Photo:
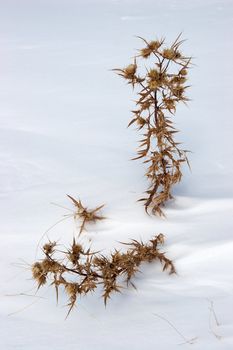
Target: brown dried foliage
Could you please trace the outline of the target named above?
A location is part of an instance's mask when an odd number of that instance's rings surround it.
[[[81,224],[79,232],[79,235],[84,231],[85,227],[86,224],[92,222],[90,223],[94,223],[97,221],[105,219],[105,217],[101,215],[97,214],[97,212],[101,210],[104,206],[104,205],[99,206],[94,209],[89,209],[86,207],[84,207],[81,201],[82,200],[78,200],[69,195],[66,195],[70,198],[74,205],[75,206],[74,219],[79,219],[81,220]]]
[[[159,248],[164,242],[164,234],[159,234],[152,239],[146,244],[141,241],[133,240],[129,243],[121,243],[129,247],[124,253],[116,249],[108,257],[98,252],[93,252],[90,248],[86,249],[74,239],[71,247],[63,251],[59,250],[56,242],[48,242],[43,247],[44,258],[36,262],[32,265],[32,276],[37,283],[38,289],[49,282],[56,289],[57,301],[60,288],[63,287],[67,295],[69,308],[67,316],[76,304],[78,298],[93,291],[101,284],[103,289],[102,295],[105,305],[110,296],[114,292],[120,292],[123,286],[118,279],[125,281],[126,287],[130,283],[134,286],[132,279],[139,270],[140,265],[144,262],[148,262],[159,261],[162,265],[164,271],[168,270],[170,274],[175,273],[175,268],[173,264]]]
[[[186,90],[189,86],[186,85],[187,78],[187,74],[191,64],[191,57],[187,57],[182,54],[180,50],[180,45],[184,42],[180,39],[181,33],[174,42],[169,47],[165,46],[164,39],[149,42],[143,38],[139,37],[144,43],[145,47],[139,50],[139,54],[134,57],[133,63],[122,69],[113,69],[121,76],[134,88],[138,88],[137,94],[136,107],[132,112],[133,117],[128,126],[136,123],[139,129],[144,131],[140,144],[138,152],[138,156],[132,159],[143,159],[147,166],[146,176],[150,182],[146,197],[139,200],[144,202],[146,213],[150,208],[152,213],[161,216],[165,215],[161,208],[167,200],[172,198],[171,192],[173,185],[179,182],[182,176],[181,167],[182,162],[189,165],[186,153],[189,151],[180,148],[180,143],[174,140],[174,135],[178,132],[173,125],[171,117],[175,114],[177,103],[181,102],[186,103],[188,99],[185,94]],[[139,60],[149,60],[152,64],[152,68],[146,68],[145,74],[139,74],[139,69],[138,64]]]

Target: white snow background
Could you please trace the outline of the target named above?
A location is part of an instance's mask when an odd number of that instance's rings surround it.
[[[117,1],[63,0],[0,0],[0,206],[1,220],[0,239],[0,350],[48,350],[158,349],[162,350],[189,349],[202,350],[233,349],[233,290],[232,271],[233,263],[232,212],[233,206],[232,163],[233,157],[232,124],[233,0],[121,0]],[[110,69],[131,64],[130,59],[142,45],[136,34],[149,40],[165,36],[169,44],[181,31],[187,40],[183,45],[183,52],[194,57],[195,66],[190,73],[189,107],[180,106],[174,119],[180,132],[177,137],[191,153],[190,158],[192,172],[183,167],[183,180],[174,190],[175,200],[166,206],[167,220],[146,216],[141,204],[136,202],[147,186],[141,161],[129,161],[135,154],[139,135],[133,128],[127,129],[135,97],[130,87]],[[79,198],[90,207],[106,203],[103,213],[108,219],[91,227],[82,240],[92,239],[92,246],[107,252],[130,238],[147,240],[155,234],[162,232],[167,236],[164,250],[174,262],[179,274],[171,276],[161,271],[160,264],[145,265],[135,280],[138,289],[125,289],[122,294],[113,295],[105,310],[100,291],[81,300],[66,321],[66,299],[63,294],[57,307],[53,288],[45,287],[36,294],[43,298],[33,297],[37,287],[31,277],[29,265],[35,261],[36,245],[45,231],[69,212],[51,203],[72,208],[66,193]],[[49,232],[49,239],[68,244],[74,235],[73,221],[66,220]],[[195,338],[192,345],[186,342],[177,330],[188,340]],[[42,256],[38,250],[37,259]]]

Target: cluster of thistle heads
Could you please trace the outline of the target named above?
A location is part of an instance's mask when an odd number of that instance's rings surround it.
[[[186,85],[188,71],[191,65],[191,57],[187,57],[181,53],[180,47],[183,42],[179,35],[171,45],[167,46],[164,39],[149,42],[143,38],[139,37],[145,45],[133,59],[133,63],[122,69],[113,69],[128,82],[133,88],[137,88],[137,97],[135,109],[131,111],[133,115],[129,125],[136,124],[139,130],[143,130],[142,138],[139,142],[138,154],[134,159],[143,159],[147,167],[146,176],[149,181],[149,186],[146,192],[146,196],[139,200],[144,202],[145,210],[157,215],[161,216],[165,215],[162,209],[166,201],[172,198],[171,192],[173,185],[179,182],[182,176],[181,167],[181,163],[186,162],[189,166],[187,155],[188,151],[180,148],[180,142],[175,141],[174,136],[178,131],[174,126],[172,120],[175,113],[177,104],[180,102],[186,103],[188,99],[186,95],[186,89],[190,86]],[[143,59],[144,66],[138,66]]]
[[[105,305],[113,292],[121,292],[123,288],[131,285],[136,288],[132,280],[143,262],[148,262],[159,261],[162,265],[163,271],[168,270],[171,274],[175,272],[175,268],[171,260],[166,257],[164,252],[160,252],[160,247],[164,242],[164,235],[160,234],[155,236],[147,243],[133,239],[128,243],[122,243],[122,246],[127,246],[126,250],[116,249],[108,255],[93,251],[90,247],[86,248],[74,237],[71,245],[62,249],[58,243],[49,241],[42,246],[43,258],[32,265],[32,275],[37,284],[38,289],[46,284],[52,285],[56,292],[57,301],[61,289],[66,293],[68,300],[68,311],[67,316],[78,302],[80,298],[97,289],[98,285],[103,291],[102,295]],[[89,223],[93,223],[99,220],[104,220],[103,216],[97,213],[103,206],[98,207],[92,210],[83,207],[81,201],[69,196],[74,204],[74,212],[73,216],[75,220],[80,219],[80,230],[81,234],[86,228],[85,224]]]
[[[188,87],[186,84],[188,71],[191,65],[191,58],[183,55],[180,49],[182,42],[179,35],[175,41],[168,47],[163,39],[149,42],[139,36],[145,45],[133,59],[133,63],[122,69],[113,69],[134,88],[137,88],[137,97],[135,109],[131,111],[133,115],[129,125],[136,124],[139,130],[143,130],[143,136],[140,142],[137,156],[133,159],[143,159],[147,167],[146,176],[150,182],[145,197],[140,199],[144,204],[146,211],[163,217],[164,213],[161,208],[172,196],[171,192],[173,185],[179,182],[182,176],[181,165],[184,161],[189,165],[187,155],[188,151],[180,148],[180,143],[175,140],[174,135],[179,131],[174,128],[172,119],[176,111],[176,107],[179,102],[187,103],[188,99],[185,93]],[[60,250],[58,243],[50,241],[43,246],[43,259],[32,264],[32,274],[37,283],[38,289],[49,282],[55,289],[58,300],[59,291],[63,289],[67,295],[68,301],[69,313],[81,297],[95,290],[100,284],[103,291],[102,295],[105,305],[113,292],[120,292],[124,288],[130,285],[135,287],[133,279],[139,270],[140,265],[144,262],[160,261],[164,270],[168,270],[170,274],[176,272],[173,263],[159,250],[164,241],[164,234],[159,234],[146,243],[133,239],[128,243],[121,243],[128,248],[122,251],[116,249],[108,255],[93,251],[90,247],[86,249],[83,245],[74,238],[71,246]],[[68,195],[74,206],[73,218],[80,221],[80,228],[78,236],[84,232],[87,224],[106,219],[99,213],[104,205],[99,206],[93,210],[83,206],[82,202]],[[146,60],[150,67],[145,66],[140,68],[138,62],[142,60]]]

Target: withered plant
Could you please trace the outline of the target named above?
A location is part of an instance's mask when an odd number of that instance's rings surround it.
[[[96,213],[99,212],[104,206],[104,204],[95,208],[96,209],[89,209],[86,207],[84,207],[81,201],[82,200],[78,200],[69,195],[67,195],[71,200],[73,203],[75,207],[75,210],[73,216],[75,220],[78,219],[82,220],[81,221],[81,224],[79,232],[79,236],[82,233],[85,228],[85,225],[88,223],[94,223],[97,221],[105,219],[105,217]]]
[[[130,283],[134,286],[132,279],[139,270],[140,265],[144,262],[149,262],[158,261],[163,265],[163,270],[167,270],[170,274],[175,273],[175,268],[173,264],[159,248],[164,242],[164,234],[159,234],[152,239],[146,244],[141,241],[133,240],[128,243],[122,243],[129,247],[124,253],[116,249],[108,257],[98,252],[93,252],[90,248],[86,249],[74,239],[71,247],[63,251],[59,250],[56,242],[48,242],[43,247],[43,252],[44,258],[36,262],[32,265],[32,275],[37,283],[38,289],[42,286],[49,283],[56,289],[57,301],[60,288],[64,289],[67,295],[69,308],[67,316],[76,304],[78,298],[95,290],[98,285],[102,285],[103,291],[102,295],[105,305],[110,296],[114,292],[121,292],[123,280],[127,287]]]
[[[182,162],[188,164],[187,153],[189,151],[180,148],[180,143],[174,139],[174,135],[178,132],[173,124],[172,118],[176,111],[176,107],[179,102],[187,103],[188,99],[185,94],[187,87],[187,74],[191,64],[191,58],[182,54],[180,47],[183,42],[179,35],[175,41],[169,46],[166,45],[164,39],[152,41],[148,41],[143,38],[139,37],[145,45],[133,59],[133,63],[122,69],[114,69],[118,74],[124,78],[133,88],[137,87],[137,93],[136,108],[132,111],[133,117],[128,126],[136,123],[139,130],[143,129],[143,137],[140,141],[138,156],[132,159],[143,159],[147,166],[146,176],[149,181],[149,189],[146,191],[147,197],[140,199],[144,204],[147,213],[149,208],[153,214],[163,216],[164,214],[161,208],[167,200],[173,198],[171,192],[173,185],[179,182],[182,176],[181,167]],[[139,68],[139,61],[142,61],[143,67]],[[147,60],[149,67],[144,65]]]

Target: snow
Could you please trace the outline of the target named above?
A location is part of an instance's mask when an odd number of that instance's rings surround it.
[[[156,0],[97,0],[63,0],[21,1],[1,1],[0,22],[0,172],[1,249],[0,294],[0,348],[4,350],[19,349],[89,350],[118,349],[148,350],[156,347],[160,350],[187,348],[198,350],[233,349],[233,321],[232,317],[233,295],[232,266],[233,262],[232,215],[233,204],[232,165],[232,69],[233,52],[232,41],[233,3],[229,0]],[[112,68],[126,66],[141,43],[134,36],[139,35],[149,39],[166,36],[168,43],[182,31],[187,40],[183,47],[184,51],[194,56],[196,66],[192,69],[189,107],[179,106],[175,119],[177,126],[181,131],[178,137],[191,152],[190,157],[192,172],[185,168],[183,180],[174,190],[175,200],[167,205],[166,220],[147,216],[137,200],[146,188],[143,166],[137,161],[129,161],[135,154],[138,132],[127,128],[134,97],[130,88],[112,72]],[[57,307],[53,289],[45,287],[34,297],[36,289],[31,277],[29,264],[41,256],[36,247],[44,232],[66,214],[66,210],[50,203],[72,208],[66,197],[67,193],[80,198],[91,207],[106,203],[104,213],[109,219],[89,228],[89,232],[81,239],[85,242],[92,238],[93,246],[107,252],[130,238],[149,239],[152,235],[162,232],[166,235],[165,251],[174,261],[179,274],[168,277],[157,264],[145,265],[135,281],[138,289],[125,289],[122,294],[114,295],[105,310],[100,291],[81,300],[66,321],[66,298],[63,294]],[[49,237],[68,244],[74,233],[74,224],[70,218],[49,230]]]

